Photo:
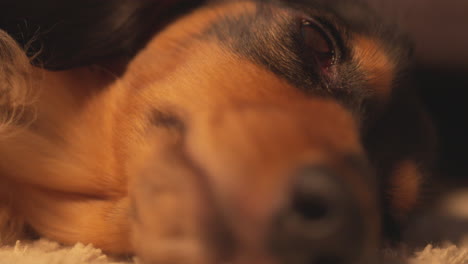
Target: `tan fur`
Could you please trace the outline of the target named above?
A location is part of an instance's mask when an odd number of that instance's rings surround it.
[[[23,196],[15,196],[15,205],[33,228],[47,236],[65,242],[72,243],[77,241],[92,242],[97,246],[116,251],[125,251],[129,247],[120,236],[126,236],[126,218],[121,220],[113,219],[113,224],[109,226],[108,219],[120,214],[123,218],[125,214],[120,212],[122,206],[127,206],[125,177],[119,171],[120,165],[116,163],[114,155],[112,137],[114,122],[114,112],[118,109],[115,104],[121,90],[117,88],[108,90],[101,87],[110,81],[101,79],[101,74],[84,69],[71,72],[57,73],[42,72],[43,78],[36,89],[40,90],[37,106],[37,119],[28,130],[21,130],[5,140],[0,141],[0,166],[3,176],[11,180],[9,188],[14,188],[15,192],[28,194]],[[102,228],[106,230],[106,238],[95,232]],[[110,246],[108,240],[115,241]],[[88,82],[95,79],[95,84]],[[88,215],[83,212],[93,212]],[[86,91],[83,87],[91,89]]]
[[[0,81],[1,79],[0,88],[0,137],[4,137],[14,130],[16,126],[21,126],[31,121],[34,111],[31,106],[34,99],[34,93],[32,92],[31,73],[32,70],[28,59],[21,48],[17,44],[8,34],[0,30]]]
[[[201,9],[174,24],[153,39],[130,64],[125,74],[118,81],[104,70],[85,68],[55,73],[35,68],[29,76],[42,76],[33,81],[33,88],[38,94],[34,107],[38,117],[27,128],[16,130],[13,136],[0,138],[0,190],[1,198],[15,206],[15,217],[23,219],[41,235],[69,244],[76,242],[90,243],[109,252],[118,253],[137,253],[144,259],[165,263],[212,263],[216,258],[216,228],[228,228],[234,231],[236,241],[241,241],[245,252],[262,252],[260,239],[264,238],[269,227],[268,221],[287,199],[286,193],[293,180],[293,170],[305,164],[328,164],[345,175],[343,179],[353,190],[353,198],[359,201],[359,211],[365,215],[366,226],[372,226],[365,243],[377,244],[379,225],[376,201],[371,199],[373,192],[359,173],[343,165],[340,158],[344,153],[364,156],[356,122],[349,112],[332,99],[305,98],[303,93],[272,73],[224,49],[212,40],[194,40],[193,35],[201,31],[224,12],[234,13],[253,10],[251,4],[235,3],[213,9]],[[391,66],[376,44],[367,40],[358,40],[363,49],[354,51],[361,64],[370,75],[369,84],[386,97],[393,72]],[[156,110],[161,114],[175,115],[183,125],[168,128],[154,123],[151,114]],[[268,257],[259,253],[259,261]],[[25,89],[26,83],[14,88]]]
[[[396,217],[401,218],[405,217],[416,205],[418,203],[421,190],[421,184],[423,180],[423,175],[415,162],[410,160],[404,160],[397,165],[390,180],[390,187],[389,192],[392,210]]]
[[[34,116],[34,111],[32,103],[34,97],[31,88],[31,67],[28,59],[21,48],[17,44],[9,35],[0,30],[0,142],[14,135],[20,129],[24,128],[30,122]],[[0,171],[0,243],[10,243],[21,237],[24,232],[24,221],[12,204],[12,200],[14,196],[7,182],[1,179],[3,178],[2,172]]]
[[[388,100],[391,94],[392,83],[395,75],[395,63],[391,61],[378,40],[363,36],[356,36],[353,40],[354,56],[360,67],[366,74],[368,83],[373,89],[371,92],[376,94],[384,101]]]

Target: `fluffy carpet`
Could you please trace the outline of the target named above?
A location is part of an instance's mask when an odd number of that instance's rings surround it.
[[[459,241],[456,245],[452,243],[446,243],[439,246],[427,245],[424,249],[408,253],[402,253],[409,251],[405,250],[386,250],[383,252],[385,256],[384,264],[468,264],[468,239],[460,240],[463,234],[468,234],[468,225],[459,225],[460,221],[451,222],[446,219],[462,219],[461,223],[468,223],[468,189],[461,192],[453,193],[442,200],[440,204],[434,206],[430,213],[424,214],[414,224],[413,232],[408,240],[432,241],[446,238],[455,241]],[[64,247],[55,242],[44,239],[32,242],[17,242],[15,246],[6,246],[0,247],[0,264],[139,264],[138,259],[114,259],[105,255],[100,249],[95,248],[91,245],[84,245],[79,243],[70,247]],[[443,236],[441,232],[443,229],[443,234],[449,234],[449,236]],[[452,216],[452,218],[447,218],[447,216]]]
[[[42,239],[37,241],[28,243],[17,242],[15,246],[7,246],[0,248],[0,264],[129,264],[138,263],[138,260],[130,260],[126,261],[122,260],[116,260],[108,257],[99,249],[94,248],[92,245],[84,245],[79,243],[71,247],[67,247],[61,246],[57,243],[49,240]]]
[[[24,243],[18,242],[14,247],[2,247],[0,250],[0,263],[3,264],[138,264],[138,260],[116,260],[108,257],[99,250],[90,245],[85,246],[79,243],[72,247],[64,247],[54,242],[42,239],[38,241],[30,243]],[[390,250],[385,252],[386,258],[386,264],[468,264],[468,243],[459,247],[449,244],[439,248],[435,248],[429,245],[423,250],[415,253],[408,257],[404,257],[400,254]]]

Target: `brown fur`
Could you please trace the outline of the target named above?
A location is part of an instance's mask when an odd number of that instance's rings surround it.
[[[33,94],[31,92],[30,73],[31,67],[28,59],[13,39],[4,32],[0,30],[0,62],[0,142],[15,135],[17,130],[28,124],[31,120]],[[14,207],[12,202],[15,196],[9,186],[9,182],[0,174],[2,180],[0,186],[0,243],[10,243],[23,236],[24,230],[24,221],[22,217],[18,215],[18,211]]]
[[[362,70],[366,72],[369,84],[375,89],[374,91],[383,101],[387,100],[391,95],[392,84],[395,74],[395,67],[379,42],[379,40],[366,38],[368,37],[357,36],[353,42],[355,47],[354,54],[358,63]]]
[[[229,51],[211,39],[195,39],[194,35],[205,30],[212,21],[227,12],[234,14],[254,9],[251,4],[234,3],[214,8],[202,8],[175,23],[156,36],[130,64],[121,79],[100,68],[83,68],[60,72],[52,72],[28,66],[25,58],[11,40],[7,39],[8,47],[20,58],[19,65],[8,64],[20,73],[31,71],[26,76],[13,75],[12,88],[0,90],[3,108],[5,98],[32,98],[24,95],[32,88],[38,94],[33,106],[36,118],[31,124],[16,125],[8,121],[2,123],[16,131],[13,135],[0,137],[0,192],[3,210],[9,210],[7,219],[0,210],[0,233],[21,225],[23,220],[41,235],[69,244],[77,242],[90,243],[112,253],[138,253],[143,259],[163,263],[211,263],[231,249],[218,241],[231,241],[241,244],[237,261],[271,262],[271,257],[261,245],[271,226],[270,220],[278,209],[288,201],[288,189],[293,180],[290,172],[303,164],[327,164],[342,173],[344,182],[350,187],[369,230],[365,235],[366,248],[373,248],[379,238],[379,215],[375,190],[356,169],[345,164],[341,156],[351,154],[364,158],[365,152],[360,142],[359,126],[351,113],[333,99],[306,98],[303,92],[264,68]],[[356,60],[368,76],[367,81],[379,97],[388,98],[395,67],[376,41],[357,36],[354,43]],[[403,212],[409,212],[418,195],[420,174],[409,161],[396,170],[400,176],[393,179],[393,208]],[[15,100],[6,102],[7,107],[22,106]],[[25,80],[30,76],[34,77],[31,88]],[[11,120],[10,116],[0,116],[4,120]]]
[[[389,193],[393,198],[391,201],[391,207],[393,208],[393,212],[398,218],[404,217],[415,207],[419,200],[423,178],[424,178],[422,173],[414,161],[401,161],[395,169],[393,174],[394,176],[390,179],[391,183],[390,184]]]

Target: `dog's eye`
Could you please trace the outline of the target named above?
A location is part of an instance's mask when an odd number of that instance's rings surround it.
[[[319,62],[320,66],[327,68],[335,64],[336,60],[336,54],[334,46],[332,41],[327,33],[316,23],[309,20],[304,19],[301,24],[301,28],[304,46],[306,52],[312,56]]]

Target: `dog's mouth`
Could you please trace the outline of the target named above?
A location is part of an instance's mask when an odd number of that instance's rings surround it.
[[[297,115],[305,109],[285,109],[267,106],[250,106],[197,115],[184,129],[183,135],[161,142],[164,134],[174,136],[160,127],[154,128],[151,133],[158,134],[148,157],[158,163],[146,162],[136,181],[138,193],[133,194],[135,203],[135,242],[139,256],[155,263],[186,263],[196,259],[195,263],[275,263],[312,264],[367,263],[374,254],[378,237],[378,214],[370,172],[360,149],[352,122],[341,107],[319,103],[322,114],[312,114],[313,118]],[[328,134],[328,123],[352,130],[339,135]],[[340,114],[336,120],[315,120],[315,126],[311,122],[328,111]]]

